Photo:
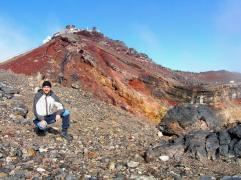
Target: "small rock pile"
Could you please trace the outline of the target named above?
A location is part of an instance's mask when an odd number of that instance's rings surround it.
[[[201,161],[205,161],[207,159],[215,160],[220,157],[223,158],[235,159],[241,157],[241,124],[237,124],[237,125],[231,128],[224,130],[216,132],[201,131],[197,131],[189,133],[187,135],[172,139],[169,141],[164,141],[160,143],[160,145],[153,148],[148,149],[145,155],[146,162],[151,162],[154,158],[161,156],[166,155],[172,158],[180,158],[185,153],[189,153],[189,155]]]
[[[145,156],[146,161],[149,162],[156,158],[165,155],[170,156],[168,157],[179,159],[184,153],[188,153],[192,157],[197,159],[201,161],[204,161],[208,159],[212,160],[216,160],[218,158],[224,158],[235,159],[241,157],[241,124],[237,123],[231,124],[225,128],[213,109],[206,105],[199,105],[186,104],[182,105],[179,105],[168,111],[162,122],[160,124],[160,128],[161,132],[165,135],[173,137],[167,141],[162,141],[157,145],[155,147],[151,147],[146,151]]]
[[[21,91],[13,87],[9,86],[8,86],[2,82],[0,82],[0,100],[9,99],[11,99],[14,95],[15,94],[19,94],[20,92]]]

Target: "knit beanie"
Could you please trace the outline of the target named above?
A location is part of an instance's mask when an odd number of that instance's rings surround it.
[[[51,87],[51,83],[48,81],[44,81],[42,85],[42,87],[46,86]]]

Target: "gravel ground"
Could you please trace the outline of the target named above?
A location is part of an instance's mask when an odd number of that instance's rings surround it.
[[[53,88],[54,92],[59,96],[65,107],[71,111],[71,126],[68,132],[73,135],[73,139],[70,143],[61,138],[58,132],[54,133],[47,133],[46,136],[39,136],[34,132],[32,106],[32,102],[35,88],[38,84],[36,79],[6,72],[0,72],[0,81],[16,90],[20,90],[20,93],[10,98],[2,96],[0,102],[0,178],[11,179],[206,179],[225,179],[240,175],[241,169],[240,165],[241,159],[230,160],[230,159],[213,161],[207,160],[204,162],[192,159],[186,154],[179,158],[163,161],[158,158],[152,162],[146,163],[143,157],[145,152],[149,146],[156,146],[162,139],[166,139],[169,137],[161,137],[155,125],[149,123],[148,120],[137,117],[125,111],[99,101],[89,93],[82,90],[63,87],[56,84]],[[61,123],[51,125],[56,131],[60,131]],[[21,113],[14,111],[16,107],[22,108]],[[24,111],[27,107],[28,111],[26,117],[24,117]]]

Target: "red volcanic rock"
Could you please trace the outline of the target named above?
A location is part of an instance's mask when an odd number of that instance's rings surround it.
[[[44,78],[48,78],[65,86],[70,86],[74,83],[78,82],[82,88],[92,92],[98,98],[138,115],[145,116],[155,122],[159,122],[160,119],[165,113],[168,108],[182,102],[190,102],[194,99],[198,99],[201,95],[205,96],[204,100],[211,99],[216,95],[213,90],[203,88],[201,80],[196,74],[190,73],[175,72],[169,69],[156,64],[145,54],[139,53],[132,48],[128,48],[123,42],[109,39],[94,29],[92,31],[80,30],[71,27],[60,33],[56,33],[49,42],[33,50],[4,62],[0,64],[0,69],[8,69],[16,73],[20,73],[28,75],[35,75],[40,72]]]
[[[241,82],[241,74],[239,73],[224,71],[225,70],[221,71],[213,71],[203,72],[198,74],[199,79],[210,82],[224,83],[235,82]]]
[[[159,67],[141,55],[139,55],[136,51],[134,55],[129,55],[129,49],[123,43],[105,38],[102,34],[95,31],[86,31],[68,32],[67,29],[65,33],[56,34],[52,39],[52,40],[38,48],[9,60],[0,65],[0,69],[9,69],[14,72],[29,75],[36,75],[39,71],[44,78],[49,78],[64,85],[69,86],[77,81],[80,82],[82,88],[90,91],[100,99],[113,104],[136,114],[145,116],[151,119],[159,119],[161,110],[162,108],[159,102],[152,94],[151,84],[146,84],[141,78],[154,76],[146,65]]]

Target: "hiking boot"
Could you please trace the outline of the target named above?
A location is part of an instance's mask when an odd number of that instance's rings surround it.
[[[59,134],[59,131],[51,127],[48,127],[47,130],[48,133],[56,135]]]
[[[62,131],[61,133],[61,137],[62,137],[68,141],[72,141],[73,140],[73,136],[67,133],[67,131]]]
[[[35,131],[35,133],[39,136],[45,136],[46,135],[46,131],[44,130],[42,130],[37,127],[36,127],[34,131]]]

